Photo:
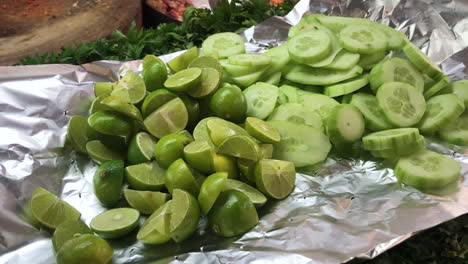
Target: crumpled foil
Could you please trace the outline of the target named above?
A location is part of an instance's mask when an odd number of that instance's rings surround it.
[[[143,244],[135,240],[135,232],[123,239],[109,241],[115,250],[113,263],[340,263],[356,258],[373,258],[418,232],[454,218],[468,212],[468,153],[466,149],[447,144],[435,139],[427,139],[427,147],[455,159],[463,166],[458,191],[446,196],[428,195],[398,183],[389,165],[361,153],[359,158],[338,158],[332,155],[322,164],[299,171],[295,191],[285,200],[267,203],[259,212],[261,219],[254,229],[240,237],[226,239],[217,237],[206,231],[206,219],[202,219],[199,228],[192,238],[180,244],[172,243],[154,246]],[[0,263],[56,263],[49,234],[36,230],[23,219],[21,210],[37,186],[42,186],[58,195],[81,211],[84,222],[89,223],[93,217],[104,210],[93,194],[92,177],[97,165],[86,156],[62,150],[65,139],[67,122],[72,115],[85,115],[92,99],[93,82],[116,80],[127,70],[141,71],[141,61],[120,62],[114,61],[99,61],[80,66],[64,65],[52,65],[0,67],[0,255]],[[364,17],[383,22],[404,32],[437,62],[442,62],[442,69],[454,80],[467,78],[468,50],[468,4],[462,0],[431,1],[427,0],[301,0],[286,17],[273,17],[243,32],[249,52],[262,52],[266,47],[278,45],[286,40],[288,28],[305,14],[316,13]],[[166,62],[176,54],[161,56]]]

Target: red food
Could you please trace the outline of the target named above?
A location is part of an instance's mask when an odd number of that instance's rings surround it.
[[[192,6],[193,4],[191,0],[148,0],[147,3],[154,8],[160,12],[164,14],[173,18],[181,21],[182,19],[183,14],[187,6]]]

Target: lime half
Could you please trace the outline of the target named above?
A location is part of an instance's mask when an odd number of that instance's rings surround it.
[[[201,186],[199,195],[198,196],[198,201],[200,205],[203,215],[207,215],[209,211],[215,202],[217,198],[223,189],[228,176],[224,171],[219,173],[215,173],[207,177]]]
[[[177,95],[173,93],[166,89],[159,89],[152,92],[146,96],[143,102],[142,107],[142,112],[144,117],[146,117],[168,102],[178,97],[177,96]]]
[[[188,113],[184,103],[180,98],[175,98],[162,106],[148,116],[144,121],[144,125],[147,131],[158,138],[160,138],[168,134],[177,132],[183,130],[186,126],[188,122]]]
[[[80,235],[87,234],[94,234],[91,230],[83,221],[79,220],[70,220],[60,223],[54,232],[52,239],[52,243],[55,251],[57,253],[64,243],[65,243],[69,240],[74,238]]]
[[[164,86],[168,89],[175,92],[185,92],[190,90],[197,86],[200,82],[201,78],[202,70],[198,68],[190,68],[188,69],[182,70],[178,72],[171,76],[165,81]]]
[[[170,60],[167,64],[171,70],[171,71],[176,72],[186,69],[190,63],[198,57],[198,47],[194,46],[183,53]]]
[[[220,75],[221,77],[223,73],[223,68],[222,66],[217,59],[214,58],[209,56],[200,56],[191,62],[188,67],[191,68],[212,68],[218,71]]]
[[[132,188],[138,190],[143,190],[156,191],[163,190],[164,186],[166,170],[160,167],[157,162],[153,161],[154,162],[141,163],[141,164],[129,166],[125,168],[125,173],[127,181]]]
[[[255,188],[243,182],[237,180],[231,179],[227,179],[226,184],[225,182],[223,191],[230,190],[237,190],[245,194],[252,202],[256,207],[260,207],[265,204],[267,200],[266,196]]]
[[[214,172],[214,167],[213,160],[212,156],[214,151],[207,141],[203,140],[196,140],[185,146],[184,151],[184,158],[190,166],[201,173],[210,173]]]
[[[255,179],[257,186],[262,192],[271,197],[275,199],[282,199],[288,196],[293,190],[295,186],[295,182],[296,174],[294,165],[292,162],[279,160],[265,159],[258,162],[256,166],[255,173]]]
[[[202,140],[206,141],[209,145],[213,147],[215,146],[211,139],[207,126],[207,123],[208,121],[217,119],[221,120],[221,118],[215,117],[208,117],[199,121],[197,125],[195,127],[193,131],[193,136],[195,140]]]
[[[154,55],[146,55],[143,60],[142,65],[142,76],[147,90],[152,91],[163,88],[163,84],[166,79],[168,75],[166,65],[162,60]]]
[[[197,228],[200,216],[200,208],[196,199],[194,196],[187,192],[176,188],[173,192],[173,197],[171,207],[170,230],[171,238],[176,242],[180,242],[188,238]]]
[[[94,175],[93,180],[93,185],[95,194],[98,199],[104,206],[108,207],[112,207],[119,201],[124,178],[124,162],[121,160],[111,160],[113,161],[108,161],[99,166]]]
[[[248,133],[256,139],[264,143],[276,143],[280,141],[280,135],[277,129],[266,122],[260,119],[253,117],[248,117],[245,121],[245,127]]]
[[[90,223],[91,229],[97,234],[105,238],[116,238],[121,237],[129,233],[137,226],[140,215],[139,211],[132,208],[118,208],[106,211],[94,217]]]
[[[189,95],[195,98],[202,98],[212,94],[218,89],[221,80],[221,76],[219,72],[215,69],[211,68],[203,68],[202,71],[199,84],[190,90],[188,92]],[[197,68],[191,68],[194,69],[199,69]]]
[[[171,239],[169,226],[170,222],[171,210],[171,205],[172,201],[168,201],[152,214],[145,222],[140,229],[137,235],[137,239],[141,241],[146,244],[161,244],[166,242]]]
[[[56,259],[58,264],[81,264],[85,263],[102,264],[109,264],[113,256],[113,250],[111,246],[103,239],[94,235],[89,234],[85,234],[69,240],[61,247],[62,248],[58,251]]]
[[[169,167],[166,172],[165,185],[168,191],[172,194],[175,189],[181,189],[190,192],[193,196],[198,196],[199,190],[199,185],[196,180],[192,172],[183,159],[180,158],[173,162]]]
[[[121,153],[117,151],[115,151],[109,148],[103,144],[98,140],[94,140],[87,143],[86,146],[87,153],[91,156],[90,157],[98,163],[102,163],[107,161],[116,160],[123,160],[125,156]]]
[[[133,190],[129,189],[124,189],[124,196],[126,200],[130,206],[136,209],[141,213],[146,215],[151,214],[158,209],[170,198],[170,194],[160,192],[144,191]]]
[[[88,136],[87,131],[88,125],[87,120],[84,116],[75,115],[70,119],[68,123],[67,134],[68,139],[69,139],[77,151],[84,153],[86,153],[86,144],[88,140]]]
[[[108,95],[112,92],[114,84],[115,83],[109,82],[96,82],[94,85],[94,93],[96,97],[103,95],[107,96]]]
[[[109,96],[101,100],[101,104],[104,105],[110,109],[121,114],[136,120],[142,121],[142,116],[140,110],[134,105],[123,100],[119,97],[115,96]]]
[[[236,135],[227,138],[219,144],[217,148],[217,152],[223,154],[229,155],[234,157],[256,161],[259,159],[260,151],[258,144],[249,136],[240,135]]]
[[[89,126],[98,132],[108,135],[126,135],[130,133],[133,129],[133,123],[126,117],[118,113],[113,112],[109,111],[99,111],[94,113],[88,118],[88,122]]]
[[[141,77],[136,73],[131,71],[127,71],[123,78],[120,80],[114,88],[111,94],[112,95],[120,97],[123,100],[133,104],[136,104],[143,100],[146,95],[146,90],[145,83]]]
[[[232,136],[237,135],[243,135],[248,136],[248,133],[244,129],[237,125],[231,122],[218,118],[216,119],[209,120],[205,123],[207,128],[211,139],[216,146],[226,139]]]
[[[127,153],[127,159],[130,164],[138,164],[151,161],[153,154],[154,146],[156,143],[156,139],[149,134],[145,132],[140,132],[134,136],[130,142]]]

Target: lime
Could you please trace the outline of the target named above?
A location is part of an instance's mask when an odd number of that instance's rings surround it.
[[[132,208],[116,208],[104,212],[94,217],[90,223],[91,229],[97,234],[104,238],[116,238],[121,237],[131,232],[138,224],[140,215],[139,211]]]
[[[214,120],[209,120],[206,122],[206,126],[208,130],[209,135],[214,144],[217,146],[223,141],[228,138],[235,135],[243,135],[248,136],[248,134],[244,129],[237,125],[231,122],[221,119],[212,119]]]
[[[98,132],[109,135],[127,135],[132,131],[133,127],[133,123],[124,116],[120,114],[114,112],[106,111],[99,111],[94,113],[88,118],[88,122],[89,126]]]
[[[200,80],[199,84],[192,89],[188,91],[189,95],[195,98],[202,98],[212,94],[216,91],[221,81],[221,74],[216,70],[212,68],[204,68],[200,70],[202,71]],[[197,68],[190,68],[193,69],[199,69]]]
[[[170,234],[172,239],[176,242],[180,242],[188,238],[197,228],[200,216],[200,208],[196,199],[192,194],[183,190],[179,189],[174,189],[172,202],[170,210],[171,211],[170,226]]]
[[[184,160],[180,158],[175,161],[171,164],[167,170],[165,180],[165,185],[168,191],[172,194],[174,189],[180,189],[185,190],[189,192],[194,196],[198,196],[199,190],[200,187],[190,169],[184,161]]]
[[[105,98],[109,96],[107,95],[101,95],[97,97],[92,101],[89,111],[89,114],[92,114],[96,112],[100,111],[111,110],[106,106],[101,103],[101,101]]]
[[[200,205],[203,215],[207,215],[219,195],[223,189],[228,176],[226,172],[218,172],[220,173],[215,173],[208,176],[201,186],[199,195],[198,196],[198,201]]]
[[[116,151],[122,153],[127,151],[127,147],[128,143],[130,137],[128,135],[122,136],[118,136],[102,134],[103,133],[97,133],[97,140],[101,141],[102,144],[108,148],[114,151]]]
[[[94,235],[88,234],[84,234],[69,240],[61,247],[62,248],[58,251],[56,259],[58,264],[81,264],[85,263],[102,264],[107,264],[111,261],[113,254],[113,250],[111,246],[103,239]]]
[[[238,158],[237,161],[237,165],[239,170],[248,182],[255,183],[255,167],[257,162],[255,161],[246,159]]]
[[[212,68],[218,71],[220,75],[221,77],[223,73],[223,68],[222,66],[217,59],[214,58],[209,56],[202,56],[197,58],[190,63],[188,67],[191,68]]]
[[[142,163],[137,165],[127,166],[125,169],[125,173],[127,181],[133,189],[141,190],[158,191],[163,189],[164,185],[166,170],[161,168],[157,162],[153,161],[153,162]]]
[[[199,121],[197,125],[195,127],[193,131],[193,136],[195,140],[202,140],[206,141],[209,145],[213,147],[215,146],[211,139],[207,126],[207,122],[210,120],[214,120],[216,119],[221,120],[220,118],[216,117],[208,117]]]
[[[139,109],[134,105],[123,100],[119,97],[115,96],[109,96],[107,97],[102,99],[100,103],[105,106],[112,110],[132,119],[142,121],[142,116]]]
[[[40,223],[48,228],[54,229],[60,224],[68,220],[79,220],[81,213],[69,204],[41,187],[39,187],[32,193],[31,204],[31,211],[34,218],[40,222]]]
[[[173,93],[166,89],[159,89],[152,92],[146,96],[143,102],[142,107],[142,112],[144,117],[146,117],[171,100],[177,98],[177,95]]]
[[[52,239],[53,248],[57,253],[64,243],[65,243],[69,240],[74,238],[80,235],[87,234],[94,234],[91,230],[83,221],[79,220],[70,220],[60,223],[54,232]]]
[[[187,145],[184,149],[184,158],[190,166],[201,173],[210,173],[214,172],[214,167],[212,155],[213,155],[213,148],[209,145],[207,141],[203,140],[196,140]]]
[[[94,93],[96,97],[103,95],[107,96],[112,92],[114,85],[114,83],[110,82],[98,82],[94,83]]]
[[[157,160],[161,167],[167,168],[176,160],[183,157],[184,152],[183,151],[184,149],[192,140],[188,137],[184,135],[176,133],[172,133],[174,134],[169,134],[162,137],[156,144],[154,148],[154,156],[156,160]]]
[[[171,76],[164,82],[164,86],[168,89],[175,92],[186,92],[194,88],[200,83],[201,79],[202,70],[197,68],[189,68],[191,69],[186,69],[178,72]]]
[[[275,199],[282,199],[288,196],[293,190],[295,185],[295,181],[296,175],[294,164],[292,162],[279,160],[265,159],[258,162],[256,166],[255,173],[255,181],[258,188],[265,194]]]
[[[213,95],[210,101],[210,108],[213,113],[217,116],[222,118],[233,122],[238,123],[242,122],[245,118],[247,109],[247,103],[243,93],[241,89],[234,85],[225,85],[216,91]]]
[[[86,153],[86,144],[88,140],[88,132],[87,134],[88,126],[87,120],[84,116],[75,115],[69,120],[68,125],[67,132],[67,136],[70,141],[76,150],[83,153]]]
[[[258,222],[258,214],[253,204],[247,195],[237,190],[228,190],[221,193],[210,211],[208,217],[210,229],[217,235],[227,237],[237,236],[246,232],[253,228]]]
[[[121,189],[123,184],[124,172],[124,162],[121,160],[111,160],[113,161],[108,161],[99,166],[94,175],[93,180],[94,192],[99,201],[106,207],[112,207],[117,203],[120,198]]]
[[[260,207],[265,204],[267,200],[266,196],[255,188],[251,186],[250,185],[240,181],[231,179],[227,179],[227,180],[224,186],[224,191],[229,190],[236,190],[240,191],[246,195],[256,207]]]
[[[149,134],[145,132],[140,132],[134,136],[130,142],[127,153],[127,159],[129,163],[133,165],[151,161],[153,156],[154,146],[156,143],[156,139]]]
[[[215,153],[213,153],[213,163],[215,172],[227,172],[228,174],[228,178],[232,178],[233,179],[238,178],[238,172],[236,164],[235,158],[226,155]]]
[[[140,229],[137,235],[137,239],[141,241],[146,244],[161,244],[166,242],[171,239],[169,226],[171,213],[171,205],[172,201],[170,200],[163,205],[153,213],[151,215],[144,223]]]
[[[145,83],[141,77],[136,73],[131,71],[127,71],[123,78],[119,81],[112,91],[111,95],[121,97],[121,99],[133,104],[136,104],[143,100],[146,95],[146,90]]]
[[[163,137],[165,135],[177,132],[182,130],[186,127],[188,120],[188,113],[186,108],[183,102],[180,98],[175,98],[162,106],[148,116],[144,121],[144,125],[147,131],[153,135],[159,138]]]
[[[193,136],[186,130],[182,130],[176,133],[187,136],[192,141],[194,140]]]
[[[89,142],[86,145],[86,149],[89,156],[99,164],[107,161],[116,160],[123,160],[125,156],[121,153],[113,150],[102,144],[100,140],[94,140]]]
[[[270,125],[266,122],[260,119],[253,117],[247,117],[245,121],[245,128],[249,134],[259,141],[266,143],[276,143],[280,141],[280,135],[277,129]]]
[[[176,72],[186,69],[190,63],[198,57],[198,47],[194,46],[183,53],[170,60],[167,64],[171,70],[171,71]]]
[[[216,151],[219,153],[229,155],[234,157],[256,161],[259,159],[260,154],[260,150],[258,145],[250,136],[240,135],[236,135],[227,138],[219,144]]]
[[[161,206],[170,198],[170,194],[160,192],[142,191],[128,189],[124,189],[124,195],[126,200],[130,206],[136,209],[143,214],[151,214],[155,211]]]
[[[166,80],[168,75],[166,66],[164,62],[159,58],[153,55],[146,55],[143,60],[142,65],[143,70],[142,71],[142,76],[147,90],[152,91],[163,88],[164,81]]]
[[[261,154],[262,158],[263,159],[271,159],[273,155],[273,144],[259,144]]]
[[[185,105],[188,113],[188,122],[187,126],[193,128],[199,120],[200,114],[200,107],[199,102],[184,94],[180,94],[179,97],[181,98]]]

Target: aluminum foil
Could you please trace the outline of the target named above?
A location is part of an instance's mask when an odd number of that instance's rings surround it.
[[[225,239],[214,236],[206,231],[206,219],[202,219],[198,230],[191,239],[181,244],[169,243],[157,246],[144,245],[135,240],[135,232],[123,239],[110,241],[115,250],[113,263],[340,263],[356,258],[372,258],[419,232],[468,212],[468,150],[428,138],[427,148],[452,157],[463,166],[458,190],[448,195],[428,195],[398,183],[389,165],[373,159],[364,152],[352,158],[338,158],[332,154],[324,163],[299,171],[295,191],[285,200],[267,203],[259,212],[261,219],[254,229],[240,237]],[[86,156],[63,149],[67,123],[70,117],[77,114],[85,115],[92,99],[92,86],[95,81],[117,80],[126,70],[141,71],[141,61],[120,62],[114,61],[99,61],[81,66],[63,65],[0,67],[0,255],[0,263],[54,263],[55,259],[49,234],[33,229],[22,217],[22,208],[37,186],[42,186],[55,193],[82,212],[82,219],[88,224],[95,215],[105,210],[94,197],[91,179],[97,166]],[[388,24],[404,32],[437,62],[442,62],[442,69],[454,80],[467,78],[468,52],[468,4],[462,0],[433,1],[425,0],[301,0],[286,17],[273,17],[243,32],[249,52],[262,52],[266,47],[277,45],[285,41],[290,25],[297,23],[304,14],[317,13],[365,17]],[[161,56],[166,62],[177,54]]]

